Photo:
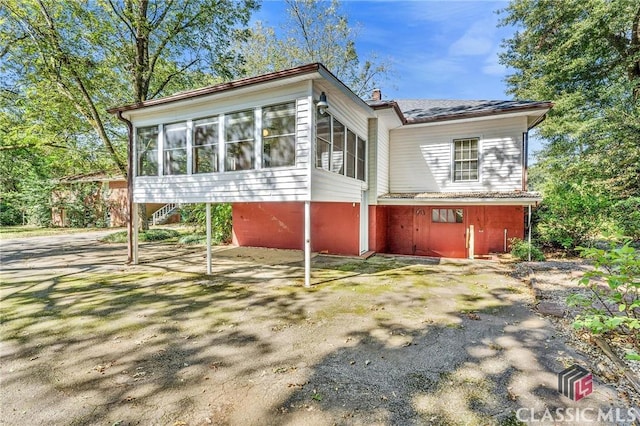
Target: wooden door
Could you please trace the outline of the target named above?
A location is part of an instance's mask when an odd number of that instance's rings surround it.
[[[426,218],[430,221],[428,247],[429,255],[433,256],[442,257],[463,258],[467,257],[467,253],[465,209],[461,208],[434,208],[430,208],[430,215]]]

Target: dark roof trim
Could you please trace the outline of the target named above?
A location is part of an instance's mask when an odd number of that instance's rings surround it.
[[[311,73],[323,71],[333,76],[321,63],[313,63],[294,68],[253,77],[246,78],[190,91],[183,92],[162,98],[111,108],[106,111],[113,114],[119,112],[130,111],[152,106],[161,105],[195,98],[249,86]]]
[[[381,102],[373,103],[369,104],[370,107],[375,110],[389,109],[393,109],[395,113],[396,113],[402,124],[407,124],[407,121],[398,104],[394,101],[379,101]]]
[[[430,117],[405,120],[407,125],[416,124],[428,123],[466,119],[471,118],[504,115],[527,111],[534,111],[538,110],[543,111],[547,110],[553,107],[553,102],[538,102],[534,105],[530,106],[520,106],[497,110],[473,111],[475,112],[459,113]]]

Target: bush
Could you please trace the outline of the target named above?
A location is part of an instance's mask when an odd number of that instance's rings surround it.
[[[10,204],[3,201],[4,202],[0,202],[0,226],[13,226],[22,224],[22,214],[19,209]]]
[[[523,261],[529,261],[529,250],[531,253],[531,261],[544,261],[545,259],[544,255],[539,247],[517,238],[512,238],[514,239],[510,239],[511,249],[511,255],[516,258]]]
[[[180,235],[178,231],[170,229],[153,229],[139,232],[138,238],[140,242],[157,241],[164,241],[172,238],[176,238]],[[127,231],[119,231],[105,236],[99,241],[111,243],[127,243]]]
[[[182,236],[178,241],[178,243],[188,245],[192,245],[205,244],[206,242],[206,235],[204,235],[196,233],[197,234],[190,234]]]
[[[624,236],[636,240],[640,240],[640,197],[632,197],[618,202],[611,207],[611,217],[613,218],[618,229]]]
[[[579,307],[581,312],[574,321],[574,327],[586,329],[595,334],[602,334],[610,332],[617,332],[626,336],[638,348],[640,344],[640,253],[627,242],[622,247],[611,246],[608,250],[593,248],[580,248],[582,256],[594,261],[594,269],[585,273],[578,283],[590,289],[589,296],[577,294],[569,296],[568,301],[569,305]],[[633,357],[634,353],[629,353],[627,357]],[[603,281],[608,287],[600,285]]]
[[[232,234],[232,207],[230,203],[212,204],[212,241],[217,244],[230,243]],[[182,212],[182,219],[184,223],[196,225],[199,229],[201,233],[204,233],[206,222],[206,204],[198,204],[183,207]]]

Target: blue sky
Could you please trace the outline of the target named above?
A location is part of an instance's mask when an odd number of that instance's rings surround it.
[[[390,80],[382,84],[383,99],[427,98],[436,99],[511,99],[505,92],[504,78],[509,71],[497,62],[502,40],[513,35],[515,30],[511,27],[497,27],[500,17],[494,12],[507,6],[507,1],[425,1],[354,1],[342,0],[342,7],[352,25],[357,25],[359,29],[356,46],[360,59],[367,59],[372,53],[392,63],[394,74]],[[284,20],[286,6],[283,1],[266,0],[253,18],[278,29]]]

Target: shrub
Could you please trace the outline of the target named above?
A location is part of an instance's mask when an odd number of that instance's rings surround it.
[[[640,340],[640,253],[627,242],[619,248],[613,245],[607,250],[592,248],[580,248],[582,256],[594,261],[594,269],[585,273],[579,281],[580,285],[587,287],[590,291],[589,296],[575,294],[568,297],[568,305],[580,307],[581,312],[574,321],[574,327],[586,329],[595,334],[602,334],[610,332],[618,332],[627,336],[638,347]],[[607,287],[598,284],[605,282]],[[629,353],[629,358],[634,355]]]
[[[212,204],[212,240],[217,244],[227,243],[231,241],[232,229],[232,207],[230,203]],[[182,220],[186,223],[196,225],[203,233],[206,225],[206,204],[196,204],[198,205],[185,206],[182,210]]]
[[[640,240],[640,197],[632,197],[618,202],[611,207],[611,216],[614,220],[620,232],[627,237],[636,240]]]
[[[23,219],[22,214],[20,210],[14,206],[6,202],[2,201],[0,204],[0,225],[5,226],[10,226],[21,225]]]
[[[139,232],[138,239],[143,242],[152,241],[162,241],[177,237],[180,235],[178,231],[170,229],[152,229]],[[119,231],[107,235],[99,240],[103,242],[114,243],[127,243],[127,231]]]
[[[522,240],[518,238],[510,239],[511,249],[511,255],[516,258],[523,261],[529,261],[529,251],[531,254],[531,260],[536,261],[544,261],[545,259],[544,255],[539,247]]]

